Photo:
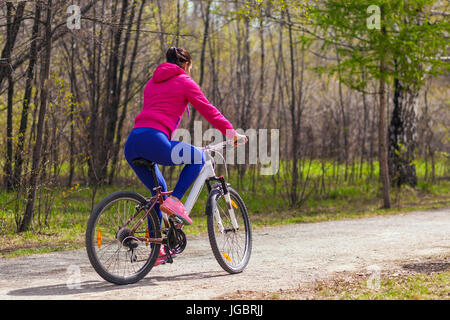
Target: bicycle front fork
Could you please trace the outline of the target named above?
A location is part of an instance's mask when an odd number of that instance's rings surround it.
[[[221,177],[216,177],[209,179],[218,181],[221,185],[223,194],[226,202],[229,215],[230,216],[231,222],[235,231],[239,230],[239,226],[236,217],[233,207],[234,207],[233,202],[230,196],[230,193],[228,189],[228,186],[223,176],[219,176]],[[214,211],[215,220],[217,221],[219,228],[220,233],[225,231],[223,225],[222,220],[220,216],[220,212],[218,210],[217,205]],[[208,182],[208,188],[211,192],[211,188]]]

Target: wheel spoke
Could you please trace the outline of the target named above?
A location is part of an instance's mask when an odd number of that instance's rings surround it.
[[[88,226],[87,232],[92,235],[90,238],[91,243],[87,243],[88,252],[90,260],[97,272],[108,281],[121,284],[127,283],[131,283],[145,272],[151,269],[150,258],[155,256],[155,251],[157,247],[159,252],[159,245],[146,245],[145,241],[131,240],[130,236],[138,236],[145,235],[147,228],[152,227],[152,234],[156,237],[160,237],[159,226],[159,222],[154,213],[152,212],[152,218],[145,219],[137,228],[134,234],[130,228],[117,226],[124,226],[127,220],[135,214],[136,207],[141,205],[141,202],[133,196],[113,198],[101,208],[96,209],[94,219]],[[136,226],[145,213],[143,210],[128,224],[131,226]],[[97,234],[101,230],[101,242],[98,241]],[[130,247],[130,243],[137,244],[137,247]],[[147,225],[151,222],[151,226]]]
[[[210,240],[213,251],[217,250],[219,252],[215,255],[220,265],[227,271],[233,273],[242,271],[245,267],[248,261],[250,253],[251,237],[249,228],[250,226],[246,210],[242,211],[245,207],[240,199],[238,199],[232,191],[230,195],[232,199],[236,219],[240,227],[238,231],[234,229],[231,217],[229,212],[227,203],[224,196],[221,196],[216,203],[217,211],[220,216],[224,230],[224,232],[220,232],[220,227],[214,216],[211,217],[212,222],[214,227],[213,236],[210,236]],[[237,205],[239,203],[242,205]]]

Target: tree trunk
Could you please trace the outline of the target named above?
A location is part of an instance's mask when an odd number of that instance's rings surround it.
[[[12,149],[13,127],[13,105],[14,87],[14,83],[12,75],[8,75],[8,92],[7,113],[6,136],[6,145],[7,149],[4,169],[4,184],[7,191],[11,191],[13,186],[12,171],[12,155],[13,151]]]
[[[379,147],[379,162],[380,174],[383,190],[383,208],[390,208],[391,206],[389,177],[386,140],[387,140],[385,117],[386,109],[386,87],[385,80],[386,64],[382,46],[381,52],[380,67],[379,94],[379,125],[378,129]],[[386,30],[384,24],[382,27],[382,32],[385,36]]]
[[[75,100],[77,96],[75,92],[75,81],[76,83],[75,76],[76,78],[75,72],[74,59],[75,55],[74,44],[74,38],[72,34],[71,40],[70,63],[70,86],[71,90],[70,113],[69,117],[70,123],[70,128],[69,151],[69,174],[67,186],[70,187],[72,186],[74,173],[74,142],[75,144],[74,137],[74,108]]]
[[[1,88],[2,80],[10,76],[14,70],[11,63],[11,56],[16,40],[17,36],[23,16],[25,7],[26,1],[20,1],[17,7],[13,22],[11,21],[12,15],[12,11],[14,7],[13,2],[8,1],[6,2],[7,8],[7,35],[4,47],[2,51],[0,62],[0,90]]]
[[[108,183],[112,186],[115,175],[122,135],[121,134],[123,123],[126,115],[128,100],[127,102],[131,84],[130,80],[133,73],[133,67],[137,52],[137,48],[139,36],[139,24],[137,27],[135,44],[131,59],[130,67],[128,73],[128,77],[126,82],[126,86],[125,90],[126,94],[124,99],[122,112],[117,122],[117,127],[115,130],[115,138],[114,142],[110,173],[109,174]],[[132,26],[135,14],[136,0],[135,0],[131,7],[131,11],[128,22],[128,29],[126,33],[124,43],[122,44],[123,48],[121,59],[121,62],[119,70],[119,78],[116,87],[119,92],[117,95],[116,108],[119,109],[120,99],[120,94],[125,67],[128,45],[130,38]],[[145,2],[145,1],[141,5],[141,10]]]
[[[245,130],[251,127],[251,117],[252,93],[252,75],[250,51],[250,22],[249,18],[245,17],[244,20],[244,50],[243,55],[244,77],[242,101],[242,106],[237,110],[240,110],[240,115],[239,124],[240,128]],[[244,178],[248,165],[248,152],[243,151],[245,152],[245,163],[238,166],[239,185],[243,185]],[[244,144],[243,149],[245,150],[246,146]]]
[[[414,163],[416,144],[416,109],[418,101],[418,93],[411,86],[405,85],[399,80],[395,78],[394,83],[394,106],[391,120],[388,131],[389,147],[388,157],[389,173],[392,185],[399,187],[405,184],[415,187],[417,184],[417,177]]]
[[[104,102],[102,118],[104,125],[102,135],[102,146],[97,163],[99,165],[100,179],[102,183],[106,182],[109,162],[113,154],[115,131],[118,119],[118,110],[120,102],[121,81],[120,62],[119,57],[121,56],[120,49],[123,30],[127,7],[127,0],[123,0],[122,3],[119,25],[116,30],[112,30],[112,49],[110,53],[110,57],[106,82],[107,82],[107,92],[112,94],[107,94]],[[125,51],[126,46],[124,46]]]
[[[6,156],[6,160],[4,168],[4,182],[5,188],[10,192],[12,188],[12,140],[13,110],[13,106],[14,84],[11,73],[8,76],[8,92],[7,113],[6,136],[6,143],[7,149]],[[6,17],[7,27],[7,38],[9,39],[11,32],[11,25],[12,3],[7,3],[7,13]]]
[[[181,16],[180,7],[180,0],[177,0],[176,3],[176,14],[177,18],[176,23],[176,35],[175,46],[178,47],[179,47],[180,29],[180,25],[181,19],[180,14]]]
[[[93,54],[88,56],[89,65],[88,78],[92,84],[90,87],[90,112],[89,116],[88,143],[88,181],[90,186],[97,186],[100,181],[100,165],[96,162],[98,162],[101,143],[100,141],[99,118],[99,113],[101,84],[100,69],[103,45],[99,44],[105,42],[104,35],[104,24],[100,24],[100,30],[98,31],[94,22],[92,29],[92,48]],[[100,16],[103,17],[105,13],[105,0],[103,0],[102,3]],[[94,6],[94,18],[97,19],[97,12]]]
[[[291,205],[294,206],[298,205],[301,199],[299,199],[298,186],[300,185],[301,173],[299,172],[300,148],[301,120],[301,109],[303,90],[304,60],[304,51],[302,47],[302,63],[300,73],[299,98],[300,99],[296,99],[297,92],[295,84],[296,72],[294,56],[295,56],[294,49],[295,43],[294,43],[292,26],[290,22],[290,17],[289,10],[286,9],[286,13],[289,23],[288,27],[290,62],[290,72],[291,70],[290,79],[291,98],[290,105],[291,127],[292,139],[291,137],[292,160],[292,177],[290,195]]]
[[[50,63],[51,56],[52,38],[51,22],[52,16],[52,0],[48,0],[47,6],[47,15],[45,25],[45,34],[44,38],[45,44],[45,49],[42,59],[41,57],[40,84],[40,89],[41,93],[40,98],[40,106],[39,113],[36,136],[36,140],[33,151],[32,168],[30,179],[25,212],[19,227],[19,232],[27,231],[30,226],[34,213],[36,192],[41,161],[41,154],[42,148],[45,117],[48,100]]]
[[[208,39],[209,34],[210,16],[210,7],[213,0],[208,0],[206,9],[205,10],[205,14],[203,14],[203,5],[201,2],[202,15],[204,22],[204,29],[201,49],[200,64],[200,73],[198,85],[202,87],[204,79],[204,70],[205,62],[206,46]],[[196,117],[196,109],[191,107],[189,126],[189,131],[192,137],[194,133],[194,125]]]
[[[32,92],[32,84],[34,76],[34,69],[37,59],[37,40],[39,33],[39,29],[41,10],[41,2],[37,0],[35,10],[35,15],[30,48],[30,52],[29,54],[30,58],[26,73],[25,93],[24,94],[22,110],[20,124],[17,136],[18,136],[14,160],[14,165],[13,182],[15,187],[19,186],[21,182],[21,176],[22,172],[24,145],[27,128],[30,103]]]
[[[368,109],[366,93],[364,92],[362,93],[363,105],[364,112],[363,127],[361,140],[360,159],[360,163],[359,178],[362,178],[363,167],[364,165],[364,161],[367,157],[366,152],[367,154],[366,145],[366,138],[368,126],[369,119],[368,114]],[[365,81],[365,75],[363,72],[362,76],[363,81]]]
[[[344,160],[345,164],[344,181],[347,181],[348,170],[349,154],[348,137],[349,131],[349,127],[344,103],[343,98],[341,71],[339,51],[337,49],[337,44],[335,47],[337,63],[338,73],[338,84],[339,104],[341,113],[342,125],[343,146]],[[342,153],[340,153],[339,156],[341,158]],[[341,139],[338,136],[337,139]]]

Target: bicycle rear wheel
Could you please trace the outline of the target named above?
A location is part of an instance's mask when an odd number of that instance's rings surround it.
[[[140,280],[151,270],[157,259],[160,249],[160,244],[150,244],[135,237],[144,238],[149,237],[154,238],[161,238],[160,224],[156,213],[153,209],[148,216],[147,221],[143,221],[132,235],[131,230],[145,213],[143,209],[130,223],[126,224],[127,220],[131,218],[138,208],[146,203],[146,198],[134,192],[124,191],[118,191],[104,198],[92,212],[87,225],[86,234],[86,248],[89,259],[93,267],[102,278],[109,282],[121,285],[134,283]]]
[[[232,274],[243,272],[248,263],[250,258],[252,246],[252,242],[251,227],[247,209],[244,202],[237,192],[233,188],[228,188],[236,218],[240,230],[236,230],[233,226],[225,197],[223,193],[218,196],[213,196],[212,205],[208,206],[207,219],[208,234],[211,247],[215,257],[220,266],[226,271]]]

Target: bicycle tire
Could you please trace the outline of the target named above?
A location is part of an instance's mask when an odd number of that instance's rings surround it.
[[[136,283],[148,274],[156,262],[160,249],[161,244],[151,244],[151,251],[144,265],[133,274],[125,276],[120,276],[109,271],[103,265],[98,256],[95,248],[96,240],[95,238],[97,223],[102,214],[113,204],[121,200],[130,200],[140,204],[146,203],[146,199],[141,195],[137,193],[129,191],[118,191],[107,196],[101,200],[92,212],[88,221],[86,229],[86,248],[89,260],[95,271],[106,281],[119,285],[123,285]],[[153,209],[148,216],[149,217],[147,223],[150,223],[152,227],[152,236],[159,239],[161,236],[160,223],[156,213]],[[117,233],[116,238],[117,243],[121,243],[117,239]]]
[[[225,248],[218,243],[219,232],[215,229],[216,225],[214,215],[214,211],[221,199],[225,201],[223,192],[216,194],[212,191],[210,195],[209,204],[206,208],[208,236],[212,251],[217,261],[222,268],[230,274],[234,274],[242,272],[248,264],[251,255],[252,245],[252,235],[251,226],[247,209],[244,202],[238,193],[232,188],[228,187],[228,192],[230,192],[230,196],[236,205],[235,212],[237,220],[241,220],[240,226],[240,230],[231,232],[234,237],[239,232],[240,234],[244,233],[245,244],[243,253],[237,261],[234,261],[235,257],[230,258],[230,252],[224,252]],[[224,212],[220,212],[222,220]]]

